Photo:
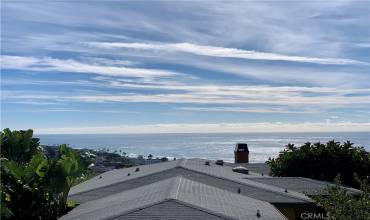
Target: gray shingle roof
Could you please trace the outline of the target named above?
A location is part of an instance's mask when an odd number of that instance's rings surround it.
[[[212,164],[211,166],[204,166],[204,160],[196,159],[189,159],[183,161],[181,165],[184,168],[194,171],[199,172],[215,177],[231,181],[254,188],[258,189],[262,191],[266,191],[275,194],[276,196],[281,195],[284,197],[289,197],[308,202],[312,202],[313,201],[301,193],[291,192],[288,194],[284,192],[284,189],[271,185],[269,185],[253,181],[253,178],[258,178],[262,176],[251,173],[249,175],[238,173],[232,171],[232,167],[226,166],[220,166]]]
[[[134,167],[129,168],[117,169],[103,173],[90,179],[89,180],[75,186],[71,189],[70,194],[71,195],[99,188],[121,182],[141,177],[160,172],[171,169],[177,167],[181,160],[175,160],[177,161],[172,161],[160,163],[145,165]],[[140,169],[140,172],[135,172],[136,167]]]
[[[287,188],[289,190],[295,191],[308,194],[309,195],[315,195],[319,193],[323,193],[323,189],[324,191],[326,189],[328,185],[333,185],[333,184],[323,181],[315,180],[307,178],[299,177],[268,177],[264,178],[253,178],[253,181],[257,181],[258,182],[283,188]],[[349,193],[354,194],[360,194],[361,192],[362,191],[356,189],[344,187],[342,186],[343,188],[347,189]]]
[[[179,176],[183,176],[196,181],[209,185],[233,192],[235,192],[240,188],[241,194],[268,202],[275,203],[310,203],[313,201],[301,193],[291,191],[287,193],[281,188],[273,185],[269,185],[259,182],[253,181],[254,178],[261,178],[261,176],[253,174],[247,175],[233,172],[231,166],[220,166],[213,163],[209,166],[203,163],[207,160],[197,159],[182,159],[180,160],[151,165],[139,166],[140,172],[134,172],[136,167],[125,169],[121,169],[103,173],[100,178],[99,176],[89,180],[72,188],[69,198],[81,203],[106,196],[152,183],[169,178]]]
[[[84,203],[73,210],[61,219],[65,220],[70,219],[110,219],[114,217],[119,217],[119,219],[126,219],[125,216],[130,217],[132,213],[140,211],[137,215],[142,215],[143,219],[153,212],[141,212],[143,209],[169,201],[173,201],[191,208],[187,213],[182,213],[191,217],[194,213],[194,209],[202,211],[211,215],[217,216],[217,218],[232,219],[285,219],[286,218],[269,203],[254,199],[235,193],[231,193],[227,191],[201,183],[187,179],[187,178],[178,177],[164,180],[130,190],[118,193],[99,199]],[[258,218],[256,217],[257,210],[260,210],[262,217]],[[176,211],[176,209],[164,209],[164,212]],[[166,213],[170,215],[176,215],[176,213]]]
[[[141,220],[145,219],[152,220],[192,220],[196,219],[203,220],[223,220],[227,219],[227,218],[212,214],[198,208],[195,208],[185,204],[177,200],[169,200],[144,208],[140,210],[136,210],[125,215],[113,218],[115,220]]]

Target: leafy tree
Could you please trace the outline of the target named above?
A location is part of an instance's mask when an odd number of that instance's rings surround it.
[[[358,188],[359,184],[354,178],[353,174],[356,172],[361,179],[369,178],[370,170],[370,153],[366,151],[363,147],[354,147],[352,143],[348,141],[342,144],[333,140],[325,144],[319,143],[312,144],[308,142],[300,147],[297,147],[292,144],[288,144],[284,150],[280,152],[278,157],[274,159],[270,158],[267,162],[271,168],[272,175],[277,176],[299,176],[328,181],[333,181],[338,174],[341,176],[343,184]]]
[[[12,219],[55,219],[66,212],[67,206],[67,197],[70,189],[75,182],[79,181],[83,178],[88,166],[91,161],[87,158],[83,158],[78,152],[65,145],[60,145],[55,158],[47,158],[40,147],[38,139],[32,138],[33,130],[21,131],[10,131],[8,128],[1,132],[1,213],[2,217]]]
[[[355,197],[349,194],[344,188],[339,186],[339,178],[336,181],[337,184],[334,186],[330,186],[320,195],[314,196],[313,198],[319,206],[323,207],[328,213],[328,219],[339,220],[357,219],[361,220],[370,219],[370,186],[368,181],[364,180],[360,181],[358,179],[362,193],[359,197]]]
[[[3,157],[16,162],[19,164],[23,164],[29,161],[33,156],[33,155],[41,150],[39,146],[39,138],[32,138],[33,134],[33,130],[17,131],[12,131],[7,128],[0,133],[1,143],[1,157]]]

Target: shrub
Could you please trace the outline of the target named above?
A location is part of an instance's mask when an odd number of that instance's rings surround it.
[[[359,219],[370,219],[370,187],[369,183],[365,180],[362,181],[358,180],[362,193],[359,197],[355,197],[351,195],[349,195],[345,188],[339,186],[339,178],[335,186],[330,186],[320,195],[314,196],[313,198],[319,206],[323,207],[328,213],[328,219],[338,220]]]
[[[65,213],[67,206],[67,197],[70,189],[76,182],[81,180],[88,169],[89,162],[88,158],[84,158],[76,151],[65,145],[60,145],[55,158],[47,158],[39,146],[39,139],[32,138],[33,130],[21,131],[12,131],[5,129],[1,134],[1,214],[3,218],[14,219],[55,219]]]
[[[354,147],[352,143],[348,141],[342,144],[333,140],[325,144],[317,143],[313,144],[307,143],[300,147],[296,147],[292,144],[288,144],[285,150],[279,153],[278,157],[274,159],[270,158],[267,162],[271,167],[272,176],[299,176],[328,181],[333,181],[338,174],[340,174],[343,184],[357,188],[360,186],[353,176],[355,172],[362,179],[369,178],[370,170],[370,153],[366,151],[363,147]]]

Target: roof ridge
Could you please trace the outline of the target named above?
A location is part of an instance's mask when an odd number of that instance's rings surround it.
[[[177,165],[175,166],[180,167],[185,166],[188,159],[184,158],[180,158],[182,159],[179,159]]]
[[[91,207],[91,204],[103,204],[104,207],[108,207],[106,201],[111,202],[114,207],[118,207],[122,196],[125,198],[130,195],[135,195],[139,197],[144,196],[139,192],[150,192],[154,193],[154,188],[150,187],[156,187],[159,189],[164,187],[165,191],[158,191],[161,196],[159,197],[155,196],[151,196],[151,198],[157,201],[149,201],[142,204],[140,197],[136,206],[135,205],[118,213],[118,211],[106,215],[106,217],[117,217],[122,216],[147,208],[172,200],[180,204],[182,204],[195,209],[227,219],[233,220],[238,217],[230,216],[225,212],[225,213],[220,210],[212,208],[214,206],[208,206],[203,204],[201,199],[193,204],[188,198],[188,193],[195,193],[196,196],[202,196],[194,191],[190,192],[187,189],[188,184],[201,188],[206,187],[210,189],[215,190],[216,194],[221,193],[222,195],[226,193],[236,197],[234,198],[247,202],[259,201],[263,204],[269,205],[268,202],[253,198],[246,195],[240,195],[236,193],[200,182],[196,180],[189,179],[184,176],[171,177],[173,178],[163,180],[133,189],[131,189],[131,194],[127,191],[117,193],[120,195],[110,195],[111,199],[105,198],[89,201],[92,202],[83,204],[84,207]],[[67,214],[65,219],[72,219],[78,212],[74,214]],[[84,211],[82,210],[82,214],[86,214],[94,212],[95,209]],[[270,205],[271,206],[264,206],[266,209],[274,206]],[[182,193],[186,194],[184,197]]]
[[[178,179],[177,177],[178,182],[179,180],[177,190],[175,196],[176,199],[178,199],[178,196],[182,181],[182,177],[181,175]]]
[[[168,192],[168,198],[175,199],[179,198],[178,197],[178,194],[181,186],[182,176],[176,176],[167,179],[156,182],[156,183],[160,183],[160,182],[168,180],[172,180],[171,182],[171,186]]]
[[[72,196],[81,194],[93,191],[104,188],[119,184],[126,181],[133,180],[140,178],[146,177],[148,176],[155,175],[159,173],[165,172],[169,170],[175,169],[181,167],[179,166],[175,166],[167,169],[161,170],[154,172],[151,173],[146,175],[138,176],[133,176],[135,177],[128,179],[130,180],[121,180],[116,182],[112,184],[105,185],[90,189],[89,190],[81,191],[74,193],[68,195],[71,196]],[[145,165],[140,165],[143,166],[147,166]],[[124,169],[128,169],[126,168],[121,168]],[[129,167],[132,168],[134,167]],[[82,184],[85,182],[81,183]],[[174,176],[173,178],[175,178]]]
[[[179,183],[179,190],[182,185],[183,185],[183,181],[188,180],[186,181],[194,182],[201,185],[204,185],[205,187],[212,188],[220,192],[224,192],[232,195],[233,196],[239,197],[246,198],[250,200],[253,200],[269,204],[272,206],[274,206],[268,202],[245,195],[241,195],[235,192],[233,192],[220,188],[200,182],[196,180],[189,179],[186,177],[184,177],[183,176],[179,178],[180,182]],[[192,208],[194,208],[208,213],[214,215],[224,218],[232,220],[236,220],[238,218],[234,218],[229,216],[227,216],[207,208],[205,208],[201,206],[192,204],[188,202],[181,198],[175,197],[177,198],[173,199],[174,201]],[[276,210],[283,216],[280,211],[277,208]]]

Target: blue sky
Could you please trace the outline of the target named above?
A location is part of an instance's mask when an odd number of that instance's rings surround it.
[[[141,133],[164,132],[207,132],[366,131],[370,129],[370,1],[303,1],[299,2],[245,1],[83,1],[16,1],[4,0],[1,5],[1,126],[16,129],[34,128],[37,133]]]

